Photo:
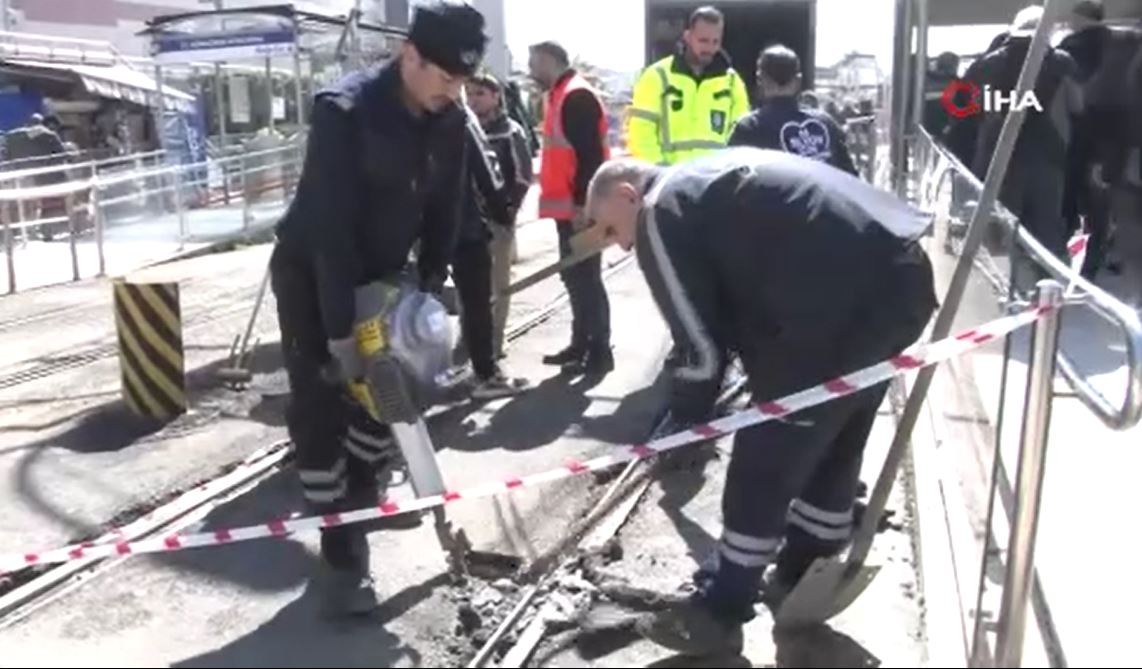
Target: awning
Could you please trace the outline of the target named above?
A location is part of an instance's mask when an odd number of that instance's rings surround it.
[[[109,66],[71,64],[26,60],[2,60],[0,64],[10,67],[26,68],[30,70],[49,70],[57,72],[67,72],[76,75],[86,90],[94,95],[106,98],[123,100],[146,106],[158,107],[156,96],[157,87],[154,79],[144,73],[122,64]],[[195,100],[194,96],[168,86],[163,86],[165,107],[183,112],[193,112]]]

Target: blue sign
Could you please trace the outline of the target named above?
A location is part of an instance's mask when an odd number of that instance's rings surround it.
[[[210,36],[192,35],[162,36],[154,41],[154,58],[161,63],[180,62],[211,62],[272,57],[292,54],[295,47],[295,34],[291,31],[277,31],[270,33],[248,33]]]

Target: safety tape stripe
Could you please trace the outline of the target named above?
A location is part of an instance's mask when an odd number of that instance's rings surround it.
[[[837,379],[770,402],[764,402],[730,416],[644,444],[617,449],[610,454],[531,475],[478,485],[458,491],[404,501],[384,501],[375,506],[329,516],[320,516],[274,521],[253,526],[111,544],[81,544],[42,552],[0,556],[0,575],[31,565],[67,562],[77,553],[85,558],[108,557],[166,552],[265,538],[279,538],[332,526],[350,524],[434,508],[448,503],[491,496],[521,488],[534,486],[644,458],[716,436],[727,434],[814,406],[883,382],[910,370],[951,359],[1032,323],[1050,311],[1053,307],[1039,307],[999,319],[939,342],[914,346],[901,355]]]

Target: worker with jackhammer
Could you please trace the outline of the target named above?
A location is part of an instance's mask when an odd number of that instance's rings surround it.
[[[936,305],[931,266],[917,240],[929,226],[928,218],[889,194],[822,162],[783,152],[734,147],[669,169],[632,159],[613,161],[601,167],[590,187],[588,208],[600,236],[616,240],[626,250],[633,247],[649,287],[676,340],[698,354],[677,376],[712,401],[719,389],[721,362],[730,350],[741,356],[754,402],[771,401],[895,356],[920,336]],[[742,625],[749,619],[767,567],[775,565],[764,594],[776,606],[816,559],[837,554],[849,540],[862,453],[889,384],[882,384],[736,433],[722,501],[724,528],[708,578],[700,579],[695,599],[640,621],[637,629],[649,639],[683,654],[700,655],[742,649]],[[676,385],[671,402],[693,402]]]
[[[396,456],[392,433],[349,398],[345,384],[364,378],[365,362],[354,335],[359,288],[379,282],[385,285],[401,283],[413,244],[420,242],[415,277],[422,291],[440,292],[457,235],[463,190],[466,112],[459,103],[463,82],[481,64],[486,42],[483,16],[467,4],[450,0],[434,0],[419,6],[398,58],[380,68],[354,73],[315,96],[305,162],[294,201],[277,227],[278,244],[271,262],[272,284],[277,300],[283,350],[292,393],[286,419],[296,453],[296,466],[310,513],[327,514],[376,505],[379,493],[374,469]],[[316,581],[327,615],[360,615],[372,611],[378,602],[369,571],[369,551],[364,529],[358,524],[322,530],[320,572]]]

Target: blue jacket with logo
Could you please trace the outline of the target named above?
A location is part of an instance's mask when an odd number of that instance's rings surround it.
[[[824,162],[855,176],[857,172],[848,150],[844,132],[837,123],[824,112],[801,106],[795,97],[781,97],[768,100],[759,108],[741,119],[729,139],[729,146],[750,146],[758,148],[777,150]]]

